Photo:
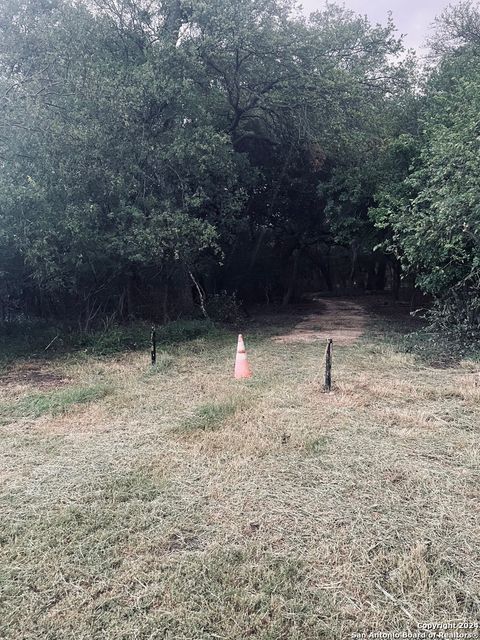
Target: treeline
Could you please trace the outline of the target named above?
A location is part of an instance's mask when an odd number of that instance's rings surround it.
[[[428,74],[421,74],[413,56],[406,52],[391,20],[383,27],[333,4],[306,19],[289,0],[83,0],[3,0],[0,9],[0,310],[5,320],[20,314],[60,318],[87,331],[101,318],[122,320],[137,316],[163,320],[197,309],[231,308],[237,301],[289,303],[306,290],[398,289],[404,277],[438,300],[437,316],[461,326],[478,326],[480,293],[479,87],[480,17],[474,5],[460,4],[440,18]]]

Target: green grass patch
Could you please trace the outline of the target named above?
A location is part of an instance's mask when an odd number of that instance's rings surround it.
[[[165,351],[157,351],[156,362],[154,366],[150,365],[145,372],[144,377],[149,378],[158,374],[164,373],[170,369],[175,361],[175,357],[169,353]]]
[[[118,504],[130,502],[150,502],[156,499],[160,495],[165,483],[164,481],[159,482],[154,480],[148,471],[134,470],[114,478],[103,486],[102,491],[102,497],[104,501],[110,504]]]
[[[316,438],[305,443],[305,449],[307,453],[314,455],[324,453],[330,441],[330,438],[326,436],[321,436]]]
[[[86,355],[103,356],[109,356],[128,351],[142,351],[149,352],[151,344],[150,338],[151,334],[151,325],[146,323],[137,323],[130,325],[120,325],[113,327],[107,331],[97,332],[72,339],[72,350],[82,350]],[[156,328],[157,356],[157,365],[160,369],[167,364],[168,356],[165,356],[163,365],[160,361],[162,356],[157,355],[167,347],[173,348],[200,338],[209,339],[215,339],[225,333],[223,329],[208,320],[179,320]]]
[[[213,402],[204,404],[200,406],[195,410],[194,414],[185,420],[182,426],[183,430],[190,431],[203,430],[205,431],[218,429],[228,418],[236,413],[244,404],[240,399],[238,400],[229,400],[225,402]]]
[[[150,335],[151,327],[145,324],[132,324],[130,325],[121,325],[115,326],[106,331],[101,331],[79,336],[72,336],[72,348],[82,349],[88,354],[92,354],[98,356],[106,356],[126,351],[148,350],[150,342]]]
[[[56,415],[67,412],[74,405],[89,403],[100,399],[106,396],[111,390],[108,386],[101,384],[82,387],[74,387],[56,390],[46,393],[36,393],[28,395],[15,402],[4,403],[0,404],[0,419],[19,418],[26,417],[37,418],[45,414]]]
[[[308,588],[309,566],[299,557],[264,552],[258,553],[253,547],[228,547],[217,549],[206,556],[195,554],[175,566],[172,561],[166,569],[173,574],[165,587],[169,601],[174,602],[179,610],[188,610],[188,615],[181,619],[176,612],[169,613],[156,630],[161,629],[163,634],[170,633],[172,638],[197,638],[204,640],[211,638],[255,638],[260,640],[290,639],[295,640],[315,638],[319,640],[334,637],[327,632],[319,612],[331,607],[333,598],[328,591]],[[192,586],[186,593],[184,583]],[[300,604],[299,597],[301,593],[305,595]]]

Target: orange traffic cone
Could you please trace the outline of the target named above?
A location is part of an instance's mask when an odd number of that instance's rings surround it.
[[[252,376],[249,366],[243,338],[241,334],[238,337],[238,341],[236,358],[234,376],[236,379],[249,378]]]

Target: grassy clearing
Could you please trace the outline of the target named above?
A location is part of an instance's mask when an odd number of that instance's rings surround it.
[[[70,358],[60,364],[74,387],[105,385],[112,390],[108,398],[92,398],[81,412],[69,411],[22,421],[18,412],[10,412],[0,430],[1,518],[0,637],[32,640],[163,638],[171,640],[260,638],[264,639],[344,639],[354,632],[415,630],[420,622],[477,621],[480,615],[479,439],[480,409],[479,361],[465,359],[447,368],[438,368],[404,349],[403,335],[378,333],[378,323],[358,343],[334,349],[334,393],[322,394],[321,362],[324,344],[277,344],[271,339],[272,329],[245,331],[254,378],[243,382],[232,379],[236,340],[235,332],[207,332],[165,349],[165,365],[153,371],[148,363],[148,352],[129,352],[112,359]],[[35,394],[34,383],[17,401]]]

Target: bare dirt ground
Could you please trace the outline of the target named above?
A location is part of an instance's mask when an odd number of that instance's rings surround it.
[[[34,362],[25,362],[17,364],[15,367],[0,375],[0,387],[9,387],[10,391],[14,391],[26,389],[33,387],[40,389],[57,388],[60,386],[68,384],[69,380],[58,373],[51,370],[51,364],[47,361],[38,361]]]
[[[313,300],[315,304],[305,308],[306,313],[292,329],[285,333],[274,338],[274,342],[285,343],[296,343],[301,342],[308,343],[320,340],[333,339],[334,343],[340,345],[348,345],[353,343],[363,334],[368,321],[368,312],[364,304],[341,298],[327,298],[320,300],[314,296]]]

